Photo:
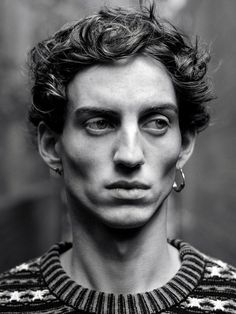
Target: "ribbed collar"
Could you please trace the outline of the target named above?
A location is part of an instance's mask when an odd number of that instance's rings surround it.
[[[180,303],[197,285],[204,271],[204,257],[196,250],[186,243],[179,240],[174,240],[169,242],[179,250],[181,261],[181,267],[174,277],[165,285],[157,289],[145,293],[129,294],[116,294],[100,292],[83,287],[71,279],[64,270],[60,262],[60,255],[72,247],[72,243],[60,243],[53,246],[41,259],[41,271],[48,288],[64,303],[72,307],[77,310],[81,310],[88,313],[107,314],[138,314],[142,313],[149,314],[165,310]]]

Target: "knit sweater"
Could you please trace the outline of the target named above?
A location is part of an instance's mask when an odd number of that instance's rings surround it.
[[[62,268],[59,255],[71,248],[72,244],[68,243],[60,243],[53,246],[44,256],[22,264],[0,275],[0,313],[42,313],[53,314],[66,313],[133,314],[139,314],[164,313],[173,314],[179,313],[183,314],[192,313],[236,313],[236,269],[219,260],[213,259],[204,255],[188,244],[179,240],[175,240],[170,243],[179,250],[181,261],[181,267],[174,277],[165,285],[152,291],[134,294],[118,295],[91,290],[83,287],[71,279]]]

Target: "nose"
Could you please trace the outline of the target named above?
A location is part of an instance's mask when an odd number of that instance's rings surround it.
[[[120,131],[120,133],[118,136],[117,142],[113,159],[116,166],[121,166],[132,169],[135,168],[139,167],[144,164],[144,154],[141,141],[140,135],[138,129],[135,128],[130,126]]]

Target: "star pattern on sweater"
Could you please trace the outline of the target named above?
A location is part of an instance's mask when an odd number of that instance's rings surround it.
[[[18,272],[25,270],[29,270],[29,264],[24,263],[20,265],[15,267],[15,271],[17,272],[20,271]]]
[[[210,273],[210,277],[219,277],[223,276],[221,274],[222,269],[220,267],[216,266],[213,266],[209,268]]]
[[[44,295],[49,291],[47,290],[37,290],[35,291],[31,291],[31,293],[33,296],[32,300],[34,301],[37,300],[43,300]]]
[[[20,301],[21,295],[22,294],[18,291],[14,291],[10,293],[10,301]]]
[[[214,310],[220,310],[224,311],[225,310],[224,305],[225,305],[229,303],[227,301],[215,300],[211,300],[211,304],[214,306]]]
[[[195,307],[199,309],[201,309],[208,304],[208,306],[211,305],[213,309],[214,310],[218,310],[225,311],[225,305],[228,305],[229,303],[228,301],[220,300],[213,300],[209,298],[204,298],[202,299],[190,297],[187,301],[188,301],[188,307],[192,307],[191,308]],[[205,305],[204,304],[205,302]]]
[[[42,290],[36,290],[16,291],[18,290],[12,291],[8,291],[0,292],[0,297],[8,297],[10,302],[13,301],[21,302],[27,299],[28,299],[32,301],[39,300],[43,300],[45,295],[48,293],[48,290],[46,289]],[[31,298],[28,298],[27,296],[31,295]],[[25,298],[26,296],[26,299]]]
[[[189,304],[187,305],[190,307],[196,307],[201,308],[200,302],[201,300],[197,298],[191,298],[191,296],[188,300]]]

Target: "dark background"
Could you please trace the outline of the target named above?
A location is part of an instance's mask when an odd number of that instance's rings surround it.
[[[55,241],[70,238],[66,208],[63,204],[63,193],[61,193],[60,180],[50,175],[31,143],[25,122],[25,118],[30,99],[30,93],[25,63],[27,51],[37,42],[53,32],[66,22],[93,13],[104,3],[122,6],[138,7],[138,0],[113,0],[109,1],[95,0],[0,0],[0,7],[0,141],[0,272],[25,260],[43,253]],[[173,194],[169,205],[169,237],[176,236],[190,242],[202,251],[236,265],[235,235],[236,217],[235,204],[236,198],[235,193],[236,169],[235,165],[236,149],[236,43],[235,39],[236,29],[235,15],[236,11],[236,0],[158,0],[159,14],[173,22],[192,36],[198,34],[204,42],[210,43],[212,54],[210,72],[218,98],[212,105],[213,117],[211,127],[199,135],[195,153],[185,170],[187,181],[187,188],[179,195]]]

